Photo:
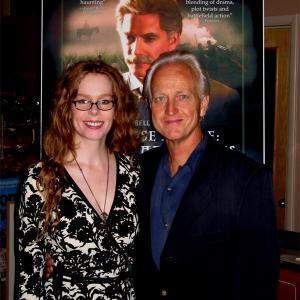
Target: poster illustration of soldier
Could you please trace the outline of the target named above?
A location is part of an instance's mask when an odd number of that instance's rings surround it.
[[[163,140],[152,127],[146,100],[141,95],[143,80],[150,63],[162,53],[176,49],[186,49],[194,53],[199,60],[207,67],[210,77],[211,91],[209,109],[202,123],[203,129],[208,131],[216,140],[227,147],[241,151],[259,161],[263,161],[263,62],[263,3],[249,0],[232,0],[228,1],[216,0],[143,0],[136,1],[110,0],[89,1],[78,0],[52,0],[43,3],[43,38],[43,109],[46,116],[48,106],[49,89],[53,88],[53,84],[64,68],[76,61],[83,59],[100,57],[105,61],[118,68],[123,74],[135,94],[139,110],[139,116],[135,123],[139,131],[143,132],[144,141],[141,152],[160,145]],[[139,8],[133,7],[134,3],[139,3]]]

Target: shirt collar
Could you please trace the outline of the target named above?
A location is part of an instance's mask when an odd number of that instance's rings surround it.
[[[143,85],[137,78],[136,76],[129,72],[125,73],[123,75],[124,80],[129,84],[131,90],[136,90],[138,89],[140,93],[142,93]]]
[[[196,169],[199,163],[207,144],[208,138],[209,137],[205,134],[202,139],[193,151],[189,157],[187,161],[181,168],[186,167],[187,167],[191,170],[192,174]],[[168,156],[167,147],[165,147],[165,152],[162,159],[163,165],[164,170],[170,173],[170,169],[169,160]]]

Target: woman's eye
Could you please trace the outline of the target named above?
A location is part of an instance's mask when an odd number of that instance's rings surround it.
[[[105,105],[109,104],[111,101],[112,100],[106,99],[102,99],[98,101],[100,104]]]
[[[84,104],[89,103],[89,100],[81,99],[80,99],[76,101],[79,102],[77,103]]]
[[[101,105],[111,105],[111,103],[114,103],[114,99],[112,98],[108,98],[106,99],[102,99],[98,101],[100,104]]]

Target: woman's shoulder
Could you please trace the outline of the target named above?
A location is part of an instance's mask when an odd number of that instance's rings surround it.
[[[43,166],[43,162],[42,161],[38,161],[38,162],[31,164],[27,169],[26,177],[35,177],[39,175],[41,170]]]
[[[42,168],[44,164],[43,161],[38,161],[38,162],[31,164],[28,169],[31,170],[41,169]]]
[[[24,180],[28,177],[31,177],[36,175],[40,173],[41,170],[43,165],[42,161],[38,161],[38,162],[33,163],[28,166],[27,167],[22,173],[21,176]]]
[[[35,186],[38,179],[43,165],[42,161],[40,161],[35,163],[34,163],[27,167],[27,168],[24,172],[20,177],[20,187],[27,185],[30,185]]]

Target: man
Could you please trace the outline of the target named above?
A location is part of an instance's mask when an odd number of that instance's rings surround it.
[[[138,299],[148,300],[164,299],[175,300],[196,299],[223,300],[259,300],[276,299],[276,284],[278,279],[279,259],[275,214],[271,175],[264,166],[237,152],[220,147],[203,131],[199,125],[205,116],[209,102],[209,81],[206,73],[192,53],[176,52],[163,54],[151,67],[144,83],[144,94],[150,103],[153,124],[155,128],[163,137],[165,142],[163,146],[145,152],[142,156],[140,186],[139,190],[141,230],[137,251],[138,255],[137,268],[137,291]]]
[[[163,53],[175,50],[180,42],[180,36],[182,32],[182,17],[179,5],[177,4],[176,0],[125,0],[120,2],[116,9],[117,27],[120,37],[124,58],[129,70],[124,76],[127,81],[139,100],[138,104],[140,116],[136,123],[139,130],[147,133],[141,152],[162,144],[162,138],[152,129],[147,103],[141,98],[141,93],[145,76],[152,62]],[[241,125],[238,121],[238,117],[240,113],[240,98],[237,91],[215,80],[211,80],[211,100],[207,115],[202,125],[206,129],[233,130],[236,124]]]

